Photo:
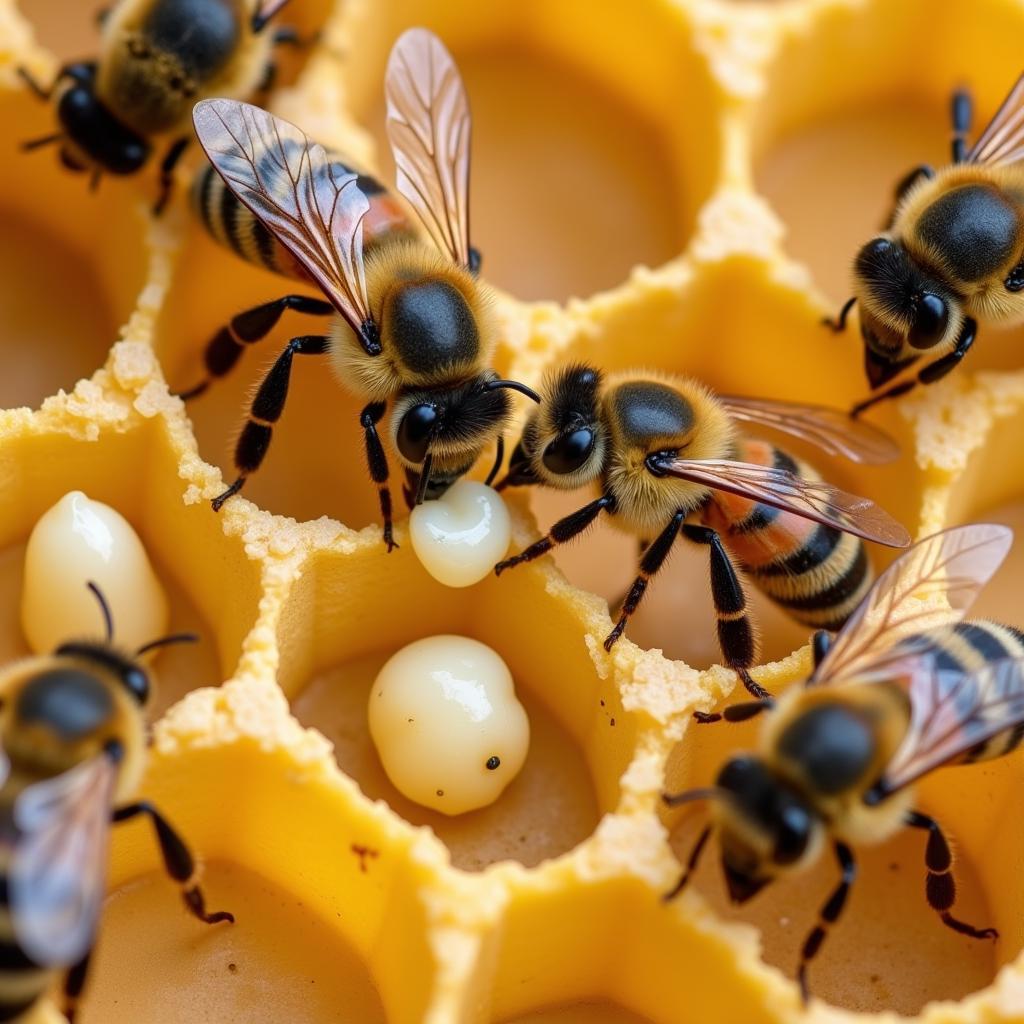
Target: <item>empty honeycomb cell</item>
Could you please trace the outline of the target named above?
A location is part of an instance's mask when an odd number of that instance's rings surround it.
[[[462,2],[439,4],[410,0],[380,9],[376,4],[352,3],[347,24],[359,43],[342,69],[357,117],[373,126],[380,151],[389,152],[383,130],[382,74],[391,41],[406,24],[422,24],[442,34],[464,76],[473,114],[472,238],[483,254],[486,279],[521,299],[564,299],[612,288],[637,264],[658,266],[684,249],[701,205],[711,191],[719,161],[719,131],[713,115],[718,99],[708,71],[689,39],[683,11],[658,2],[603,9],[597,18],[585,4],[503,3],[483,7]],[[378,161],[390,177],[390,155]],[[685,115],[681,114],[678,97],[686,96]]]
[[[293,640],[297,630],[304,655],[283,659],[280,680],[300,721],[321,731],[333,742],[338,763],[371,799],[383,798],[394,811],[413,824],[428,824],[449,848],[455,866],[474,871],[509,857],[529,866],[566,852],[589,835],[602,811],[613,809],[618,799],[620,777],[631,756],[638,728],[636,716],[625,712],[612,684],[600,678],[583,638],[580,614],[548,591],[540,574],[525,573],[518,579],[494,579],[460,591],[446,590],[423,571],[400,535],[401,549],[387,556],[379,545],[361,542],[359,550],[342,559],[330,551],[313,554],[281,615]],[[523,770],[492,806],[451,818],[404,799],[387,779],[367,731],[366,710],[372,681],[386,660],[413,639],[447,633],[465,635],[491,646],[507,663],[530,722],[530,747]]]

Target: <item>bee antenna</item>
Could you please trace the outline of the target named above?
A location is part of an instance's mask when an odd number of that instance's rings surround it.
[[[483,386],[483,390],[488,391],[500,389],[508,389],[516,391],[526,396],[539,405],[542,400],[540,395],[530,387],[517,381],[499,379],[486,382]]]
[[[105,625],[106,635],[105,639],[108,644],[112,641],[114,633],[114,628],[112,615],[110,607],[103,593],[99,587],[95,582],[90,580],[86,584],[88,589],[92,592],[100,606]]]
[[[662,800],[668,807],[674,807],[697,801],[719,799],[723,798],[723,791],[718,787],[702,787],[675,794],[662,794]]]
[[[424,458],[417,486],[414,503],[416,506],[421,505],[424,501],[432,466],[432,454],[428,450]]]
[[[504,460],[505,446],[503,435],[499,435],[497,441],[495,462],[485,481],[485,486],[492,486],[493,482],[497,476]]]
[[[23,152],[29,152],[58,142],[65,137],[63,133],[55,133],[25,141],[20,144],[20,147]]]
[[[135,653],[135,657],[139,657],[155,648],[174,644],[191,643],[199,643],[200,637],[194,633],[179,633],[169,635],[156,639],[145,644],[138,648]]]

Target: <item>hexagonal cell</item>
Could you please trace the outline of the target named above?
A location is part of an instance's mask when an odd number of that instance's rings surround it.
[[[538,574],[523,573],[518,580],[493,579],[466,590],[448,590],[428,577],[405,544],[390,556],[364,543],[356,554],[316,553],[303,570],[282,614],[280,682],[299,720],[322,731],[334,743],[337,762],[369,798],[383,798],[396,813],[415,825],[428,824],[448,847],[455,866],[472,871],[506,858],[531,866],[573,848],[591,832],[601,814],[617,803],[620,777],[632,755],[637,726],[634,716],[623,712],[612,682],[599,677],[585,643],[586,620],[565,595],[546,588]],[[491,807],[452,817],[416,805],[397,792],[385,775],[367,731],[366,710],[374,674],[391,654],[416,638],[447,633],[465,635],[491,646],[508,664],[531,725],[530,751],[521,773]]]
[[[786,223],[786,250],[807,264],[836,310],[850,293],[850,264],[859,247],[880,230],[890,210],[894,186],[909,170],[926,162],[938,167],[949,162],[949,99],[955,88],[967,85],[975,98],[974,138],[1020,74],[1020,56],[1012,41],[1024,27],[1020,9],[1002,0],[944,4],[940,10],[925,2],[905,3],[896,11],[882,0],[853,9],[839,4],[807,9],[794,20],[772,62],[765,93],[752,120],[755,183]],[[973,367],[1019,366],[1020,330],[984,329],[969,361]],[[848,71],[840,76],[828,72],[839,65]]]
[[[856,356],[826,333],[824,348],[816,315],[804,294],[773,279],[771,267],[748,259],[734,258],[699,266],[677,297],[656,281],[637,282],[632,289],[595,306],[556,363],[582,360],[610,372],[647,367],[700,379],[718,392],[817,402],[844,409],[858,392]],[[720,661],[708,580],[707,551],[680,541],[665,568],[657,575],[627,635],[642,647],[663,649],[665,654],[701,668]],[[923,470],[904,459],[886,466],[863,466],[828,456],[810,445],[764,429],[748,428],[750,435],[766,438],[810,462],[838,487],[873,498],[911,531],[916,527],[920,496],[925,485]],[[635,575],[638,561],[636,540],[599,520],[583,538],[556,549],[555,559],[572,582],[618,605]],[[762,631],[763,661],[783,657],[805,642],[810,632],[748,585],[751,606]],[[526,496],[542,530],[596,496],[588,490],[560,492],[537,487]],[[875,418],[909,453],[914,443],[910,425],[891,408],[879,410]],[[887,565],[893,552],[878,545],[868,545],[875,567]],[[793,366],[815,368],[815,373],[793,373]]]
[[[313,1021],[341,1020],[414,1022],[422,1019],[433,981],[434,964],[428,948],[426,914],[418,890],[435,882],[424,857],[413,858],[410,847],[416,836],[398,835],[385,814],[363,802],[333,769],[323,740],[298,728],[270,684],[251,683],[191,694],[160,724],[143,790],[208,867],[203,880],[209,907],[233,911],[236,923],[207,926],[182,914],[174,885],[162,875],[152,828],[142,820],[116,827],[113,834],[112,898],[105,913],[95,973],[82,1005],[86,1021],[135,1020],[137,1006],[159,1008],[159,1018],[265,1021],[297,1018]]]
[[[141,876],[113,891],[106,906],[93,969],[95,977],[83,1003],[82,1019],[88,1024],[135,1020],[215,1019],[226,1024],[268,1024],[288,1019],[318,1022],[338,1021],[338,1007],[346,1007],[343,1020],[371,1024],[385,1021],[384,1008],[364,963],[330,926],[310,914],[301,899],[235,863],[212,862],[203,875],[209,907],[230,907],[237,917],[237,927],[222,924],[209,927],[182,913],[175,888],[160,871]]]
[[[260,591],[259,566],[247,559],[238,540],[225,538],[212,514],[204,509],[186,509],[181,502],[185,484],[176,475],[176,458],[158,419],[124,432],[108,431],[93,440],[80,439],[57,428],[49,416],[36,425],[24,424],[5,438],[0,454],[7,482],[3,512],[0,516],[0,607],[3,617],[0,632],[0,655],[5,661],[29,653],[20,627],[20,603],[25,543],[39,517],[69,491],[78,490],[117,509],[136,529],[169,599],[171,631],[196,631],[201,637],[200,644],[175,646],[162,652],[153,664],[157,683],[149,711],[154,718],[188,691],[202,685],[216,685],[231,675],[238,661],[243,640],[255,620]]]
[[[359,42],[342,69],[357,119],[373,128],[381,153],[389,153],[383,130],[382,76],[390,43],[406,26],[422,24],[437,32],[452,51],[463,74],[474,115],[472,215],[474,241],[484,255],[484,276],[520,299],[564,299],[610,288],[624,279],[635,264],[661,265],[684,248],[700,207],[710,193],[719,165],[720,134],[714,115],[720,101],[702,58],[691,40],[683,11],[652,2],[605,10],[595,19],[585,4],[443,4],[408,0],[386,7],[351,11],[350,32]],[[678,116],[681,97],[685,97],[686,117]],[[391,159],[380,159],[390,179]]]
[[[143,243],[146,226],[125,182],[104,181],[96,194],[89,194],[87,179],[60,168],[52,146],[33,153],[12,152],[4,165],[4,186],[0,212],[5,227],[0,242],[0,313],[9,337],[18,350],[0,384],[0,407],[38,406],[45,396],[67,389],[102,365],[109,349],[130,314],[148,266]],[[23,90],[0,90],[0,113],[10,139],[18,141],[40,137],[54,131],[49,109]]]
[[[1007,865],[1024,854],[1024,838],[997,826],[1011,811],[1011,791],[1020,785],[1024,768],[1019,758],[1010,757],[968,768],[943,769],[920,783],[915,807],[938,820],[957,852],[954,868],[957,894],[954,915],[979,927],[995,926],[1001,934],[997,943],[972,939],[947,929],[925,899],[925,834],[906,827],[884,844],[854,848],[858,873],[840,920],[828,929],[827,939],[807,969],[811,993],[831,1004],[861,1012],[893,1011],[914,1016],[930,1001],[961,998],[990,984],[1000,966],[1016,957],[1024,943],[1018,898],[1007,884]],[[712,836],[690,886],[721,920],[751,923],[759,929],[763,960],[793,979],[802,946],[840,877],[835,857],[827,847],[809,870],[774,883],[743,906],[730,905],[720,867],[717,840]],[[758,749],[759,722],[692,727],[670,758],[665,787],[670,793],[711,783],[725,760],[734,753]],[[698,805],[669,816],[671,847],[684,864],[707,817]]]

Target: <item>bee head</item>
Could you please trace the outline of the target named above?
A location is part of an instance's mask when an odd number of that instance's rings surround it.
[[[95,93],[94,72],[82,70],[77,65],[72,84],[61,93],[57,106],[57,116],[63,130],[60,158],[65,167],[73,171],[96,169],[117,175],[129,175],[139,170],[150,156],[151,148],[149,142],[117,119],[99,99]]]
[[[745,903],[777,876],[813,855],[820,841],[821,823],[803,799],[776,776],[761,759],[750,755],[737,755],[725,763],[716,780],[716,788],[723,798],[716,801],[723,872],[731,899],[736,903]]]
[[[512,408],[508,390],[516,390],[539,402],[541,397],[519,382],[502,380],[492,371],[487,371],[450,389],[411,389],[396,402],[392,423],[394,445],[404,465],[419,472],[420,479],[415,503],[439,496],[459,477],[469,470],[486,447],[500,436],[511,415]]]
[[[539,409],[532,414],[511,457],[506,485],[541,483],[563,489],[575,489],[595,479],[603,469],[606,450],[606,431],[599,412],[600,371],[584,364],[569,364],[548,375],[542,387],[543,400]]]
[[[865,346],[865,369],[872,387],[881,386],[917,357],[920,352],[940,345],[959,331],[963,318],[962,301],[946,286],[923,271],[900,243],[880,235],[863,246],[857,255],[854,265],[855,292],[859,302],[861,331]]]

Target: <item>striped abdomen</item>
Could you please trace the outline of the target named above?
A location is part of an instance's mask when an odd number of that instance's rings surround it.
[[[987,663],[1008,658],[1024,658],[1024,631],[985,620],[973,620],[937,628],[909,638],[907,643],[923,637],[936,653],[936,664],[939,669],[965,674],[977,671]],[[1024,723],[1005,729],[971,749],[954,763],[968,763],[1002,756],[1018,748],[1024,740]],[[968,702],[975,693],[966,689],[962,695]]]
[[[237,199],[211,165],[207,164],[197,174],[192,190],[193,204],[208,233],[216,240],[249,262],[294,279],[308,281],[309,277],[299,263],[262,222]],[[369,175],[359,175],[358,186],[369,200],[370,208],[363,221],[363,250],[370,249],[385,237],[394,234],[413,236],[412,224],[396,199]],[[339,158],[336,163],[342,174],[353,173]]]
[[[788,611],[798,621],[812,627],[834,630],[843,625],[868,589],[873,576],[864,545],[860,538],[767,505],[716,490],[703,511],[704,523],[718,531],[726,547],[762,592]],[[779,468],[811,480],[822,479],[814,468],[764,441],[740,439],[738,457],[742,461]]]
[[[6,792],[0,798],[3,802],[0,806],[0,1022],[21,1022],[27,1020],[33,1008],[55,982],[56,972],[52,969],[38,966],[27,958],[15,939],[9,904],[7,874],[16,833],[12,818],[12,801]],[[12,787],[9,782],[5,788],[9,792]]]

